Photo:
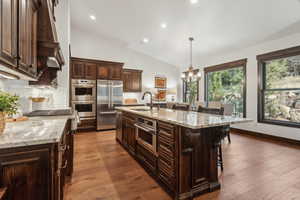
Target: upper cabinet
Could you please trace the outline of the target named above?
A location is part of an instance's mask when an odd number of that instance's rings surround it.
[[[32,0],[0,0],[1,8],[0,23],[0,36],[1,34],[0,47],[1,51],[0,58],[1,63],[10,68],[16,69],[20,72],[30,76],[34,78],[36,76],[37,64],[37,15],[38,5],[36,1]]]
[[[123,91],[126,92],[141,92],[142,90],[142,72],[144,71],[140,70],[128,69],[124,69],[123,72]]]
[[[17,76],[23,79],[34,80],[44,79],[45,77],[43,73],[47,74],[48,68],[59,70],[64,64],[64,60],[58,40],[55,26],[54,9],[58,2],[54,0],[0,0],[0,65],[5,67],[2,70]]]
[[[74,79],[88,79],[93,80],[97,79],[108,80],[122,80],[122,71],[124,63],[120,63],[107,61],[96,60],[80,58],[73,58],[75,57],[71,58],[71,78]]]
[[[18,51],[19,59],[18,64],[19,62],[19,69],[28,74],[35,76],[37,72],[37,14],[38,6],[35,1],[31,0],[19,0],[19,36],[18,34],[19,40],[19,46]]]
[[[122,80],[122,75],[123,63],[119,63],[111,64],[113,63],[108,63],[101,61],[101,64],[98,65],[97,76],[98,79],[111,80]]]
[[[18,26],[17,28],[18,4],[18,0],[0,0],[0,33],[0,62],[6,64],[11,67],[16,67],[17,63],[17,32]]]

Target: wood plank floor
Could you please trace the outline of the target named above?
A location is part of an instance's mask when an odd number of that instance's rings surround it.
[[[273,143],[266,140],[262,140],[251,137],[232,134],[232,145],[225,142],[223,146],[225,170],[219,177],[222,188],[218,191],[200,196],[195,200],[300,200],[300,148],[292,146]],[[65,200],[172,200],[139,165],[115,140],[115,135],[114,131],[105,132],[81,133],[75,136],[75,148],[74,173],[72,181],[65,188]]]

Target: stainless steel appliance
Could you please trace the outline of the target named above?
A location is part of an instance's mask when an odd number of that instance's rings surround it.
[[[123,81],[115,81],[101,80],[97,80],[97,130],[115,129],[116,127],[116,113],[115,107],[120,106],[122,105],[123,101]]]
[[[96,81],[94,80],[88,80],[72,79],[72,101],[95,101],[96,99]]]
[[[138,118],[137,121],[136,125],[135,123],[136,131],[136,137],[137,143],[138,143],[147,149],[155,154],[157,153],[157,122],[154,120],[142,118]]]
[[[81,120],[90,119],[96,119],[96,105],[95,101],[72,101],[72,108],[77,111],[79,116]]]

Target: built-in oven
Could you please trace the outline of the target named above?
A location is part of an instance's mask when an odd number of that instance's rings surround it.
[[[142,118],[138,118],[137,121],[137,123],[135,123],[136,131],[136,137],[137,143],[141,145],[148,150],[154,153],[155,154],[157,154],[157,122],[154,120]]]
[[[96,102],[94,101],[72,101],[72,105],[73,109],[77,111],[80,118],[81,119],[87,118],[90,119],[95,119],[96,117]]]
[[[88,80],[72,79],[72,101],[95,101],[96,99],[96,80]]]

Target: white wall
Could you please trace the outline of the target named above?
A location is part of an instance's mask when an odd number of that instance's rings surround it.
[[[94,59],[110,61],[121,62],[125,62],[124,68],[139,69],[143,70],[142,81],[144,91],[147,88],[154,88],[154,77],[157,75],[161,75],[167,77],[167,88],[179,88],[178,83],[180,72],[178,68],[174,66],[155,59],[146,55],[136,52],[128,48],[124,45],[116,41],[102,37],[99,35],[88,32],[83,31],[74,27],[71,27],[72,34],[71,35],[71,48],[72,56],[75,57],[87,58]],[[140,93],[124,93],[124,98],[130,98],[132,97],[140,99],[141,95]]]
[[[68,0],[60,1],[59,6],[55,8],[56,18],[56,28],[58,33],[58,37],[62,50],[65,60],[65,66],[63,66],[63,70],[60,72],[58,72],[58,87],[57,89],[41,87],[35,87],[29,86],[28,81],[18,80],[10,80],[0,79],[0,89],[6,91],[10,93],[19,95],[21,99],[21,106],[23,112],[31,112],[31,103],[28,97],[37,96],[53,97],[53,101],[50,102],[50,105],[62,107],[68,106],[69,92],[69,84],[68,80],[69,66],[69,54],[70,32],[70,1]]]
[[[278,136],[298,140],[300,140],[300,129],[274,125],[265,124],[261,123],[257,123],[257,83],[258,78],[257,65],[256,55],[258,55],[278,50],[296,46],[300,45],[300,33],[276,40],[265,42],[258,45],[253,46],[246,49],[242,49],[238,51],[209,57],[202,58],[198,58],[198,63],[196,59],[197,66],[203,66],[205,67],[228,62],[244,58],[248,58],[247,69],[247,117],[253,119],[255,122],[246,124],[236,125],[237,128]],[[200,99],[204,102],[204,77],[201,81],[201,89]]]

